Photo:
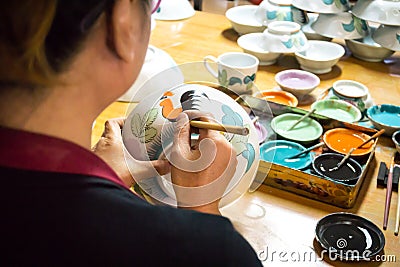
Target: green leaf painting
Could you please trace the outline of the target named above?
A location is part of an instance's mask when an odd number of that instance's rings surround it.
[[[229,80],[229,85],[242,84],[242,80],[240,78],[236,77],[231,77]]]
[[[143,119],[139,114],[136,113],[132,118],[131,121],[131,130],[133,135],[138,138],[141,143],[147,143],[153,140],[157,134],[157,131],[152,125],[156,119],[158,115],[158,108],[154,108],[149,110],[143,115]]]
[[[361,18],[354,17],[354,24],[355,28],[360,35],[364,35],[367,30],[368,32],[368,27],[365,21],[360,19]]]
[[[218,76],[218,81],[221,86],[226,87],[227,87],[229,83],[227,77],[227,72],[224,68],[222,71],[219,71]]]

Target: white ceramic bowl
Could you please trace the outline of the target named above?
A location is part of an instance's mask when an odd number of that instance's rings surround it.
[[[323,13],[338,13],[349,10],[349,4],[347,0],[343,0],[339,1],[333,0],[293,0],[292,5],[300,9],[305,10],[310,12]]]
[[[308,16],[309,20],[308,23],[302,26],[302,30],[306,36],[308,40],[314,40],[331,41],[332,39],[332,38],[324,36],[321,35],[315,32],[311,27],[311,26],[315,21],[318,17],[318,14],[314,13],[309,13]]]
[[[315,73],[320,74],[330,72],[332,68],[339,60],[345,53],[345,49],[341,45],[331,42],[315,40],[308,41],[309,46],[307,50],[298,52],[295,53],[295,56],[300,65],[301,69],[309,71]]]
[[[375,27],[370,27],[370,34],[362,39],[345,40],[346,45],[352,53],[353,56],[359,59],[370,62],[379,62],[392,55],[394,51],[383,47],[375,42],[372,38],[372,36],[376,29]]]
[[[311,93],[320,83],[319,77],[314,74],[307,71],[300,70],[294,69],[290,69],[279,72],[275,75],[275,80],[281,89],[285,91],[289,92],[296,96],[296,98],[301,99],[305,96]]]
[[[341,12],[343,13],[331,14],[320,14],[311,27],[315,32],[319,34],[327,37],[343,39],[358,39],[367,36],[369,32],[369,28],[366,22],[354,16],[348,12]]]
[[[387,0],[358,0],[352,9],[352,13],[356,16],[365,20],[387,25],[395,25],[400,26],[400,2],[396,0],[395,1]]]
[[[301,27],[298,23],[286,21],[276,21],[269,23],[268,28],[263,32],[264,36],[264,41],[260,45],[264,50],[276,53],[293,53],[297,51],[301,51],[306,49],[308,45],[307,39],[304,34],[301,30]]]
[[[372,37],[375,42],[388,49],[396,51],[400,51],[400,26],[399,26],[380,25],[376,30],[372,36]]]
[[[240,35],[249,33],[260,32],[265,31],[266,27],[256,19],[255,13],[258,7],[254,5],[244,5],[242,6],[238,6],[230,8],[226,11],[225,15],[230,22],[234,30]]]
[[[192,17],[195,13],[195,11],[193,7],[188,0],[164,0],[163,1],[162,0],[158,9],[152,16],[154,19],[159,20],[173,21],[174,20],[181,20],[186,19]]]
[[[248,190],[254,179],[258,168],[259,156],[259,136],[247,112],[232,98],[220,91],[207,86],[195,84],[184,84],[166,91],[149,94],[143,101],[139,102],[127,117],[122,132],[123,142],[129,156],[143,161],[158,159],[165,157],[169,158],[169,148],[173,142],[176,116],[184,110],[193,109],[212,114],[218,123],[247,127],[250,134],[246,136],[224,133],[224,137],[231,143],[236,152],[237,166],[234,176],[230,182],[220,203],[221,207],[229,204],[236,200]],[[168,175],[141,180],[138,183],[143,190],[159,201],[172,206],[176,205],[176,200],[172,186],[168,181]],[[198,167],[198,164],[191,167]],[[185,167],[190,168],[187,164]]]
[[[250,33],[248,34],[242,35],[242,36],[238,38],[237,42],[238,44],[243,50],[246,53],[252,54],[258,58],[261,66],[270,65],[274,64],[281,54],[282,53],[275,53],[269,52],[265,50],[259,45],[263,40],[263,33]]]
[[[166,89],[172,88],[184,82],[184,78],[180,69],[170,55],[163,50],[162,50],[149,44],[143,66],[136,80],[127,91],[117,100],[127,102],[138,102],[149,94],[153,93],[156,87]]]
[[[290,21],[298,23],[302,25],[308,22],[307,12],[298,9],[291,5],[292,0],[263,0],[258,6],[256,13],[256,19],[264,25],[268,25],[270,22],[277,21]]]

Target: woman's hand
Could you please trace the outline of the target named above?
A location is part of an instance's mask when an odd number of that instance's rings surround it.
[[[177,197],[178,206],[182,208],[187,208],[204,212],[216,214],[220,214],[218,207],[219,202],[225,191],[236,170],[237,162],[235,151],[229,142],[218,131],[199,129],[199,136],[198,145],[191,146],[191,133],[188,114],[192,118],[199,119],[205,121],[212,120],[197,112],[187,112],[179,115],[177,122],[174,142],[170,158],[171,164],[171,177],[175,193]]]
[[[143,179],[153,177],[157,172],[162,175],[166,174],[170,172],[170,166],[167,160],[145,161],[138,161],[131,157],[127,151],[124,151],[124,147],[121,132],[125,120],[122,118],[117,118],[106,121],[104,131],[99,141],[92,149],[95,154],[101,158],[114,170],[124,183],[129,187],[133,186],[138,179]]]

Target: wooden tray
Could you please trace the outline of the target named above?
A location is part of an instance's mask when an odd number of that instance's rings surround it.
[[[343,208],[350,208],[354,206],[358,194],[374,155],[377,140],[371,153],[365,157],[356,159],[361,165],[363,169],[360,178],[351,184],[349,183],[337,181],[314,174],[311,170],[311,166],[305,170],[298,170],[262,160],[261,159],[254,184],[264,184],[301,195],[306,197],[331,204]],[[246,108],[250,108],[259,118],[259,121],[268,131],[270,135],[274,131],[270,128],[269,124],[273,117],[285,113],[291,113],[304,114],[308,111],[271,102],[246,95],[241,97],[240,103]],[[316,114],[310,116],[322,124],[324,131],[335,128],[347,128],[356,130],[371,135],[377,132],[375,129],[368,128],[349,123],[339,121]],[[317,151],[318,155],[324,151]]]

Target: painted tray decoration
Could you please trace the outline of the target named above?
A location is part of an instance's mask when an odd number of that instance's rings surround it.
[[[151,94],[140,102],[127,117],[122,133],[124,145],[131,156],[138,160],[153,160],[161,158],[168,154],[168,149],[172,144],[175,126],[175,120],[180,113],[186,110],[197,110],[212,114],[217,122],[227,125],[243,126],[249,128],[249,135],[246,136],[228,133],[222,133],[235,149],[238,163],[235,174],[228,186],[220,203],[220,207],[230,204],[248,190],[256,174],[259,161],[259,137],[255,127],[246,111],[228,95],[211,87],[195,84],[182,84],[161,94],[157,93]],[[177,204],[169,174],[139,181],[140,190],[157,201],[173,206]],[[192,136],[192,140],[197,138]]]

